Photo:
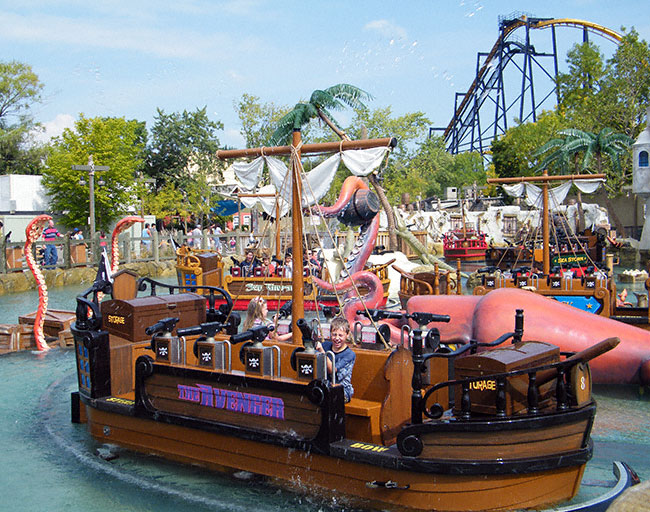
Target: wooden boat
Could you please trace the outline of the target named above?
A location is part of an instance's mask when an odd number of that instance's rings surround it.
[[[488,247],[485,233],[466,226],[464,211],[464,203],[461,199],[462,229],[451,230],[443,235],[443,253],[446,260],[477,261],[484,261]]]
[[[552,244],[549,253],[551,269],[571,269],[579,277],[586,273],[587,268],[604,263],[605,244],[604,236],[586,229],[583,234],[573,237],[569,237]],[[486,266],[502,270],[524,267],[532,268],[536,267],[541,269],[544,261],[542,239],[538,243],[523,241],[517,242],[512,245],[503,247],[490,245],[487,250],[485,256]]]
[[[481,232],[477,232],[473,230],[454,230],[448,232],[443,235],[443,252],[446,260],[477,261],[484,261],[488,247],[485,234]]]
[[[440,295],[462,294],[462,288],[460,264],[460,260],[457,260],[457,271],[440,271],[439,267],[436,263],[432,271],[410,272],[405,271],[393,264],[393,268],[400,274],[400,287],[398,295],[402,309],[406,309],[408,300],[414,296],[423,295]]]
[[[487,272],[482,275],[482,283],[473,290],[474,295],[483,295],[494,289],[503,288],[522,288],[551,298],[588,312],[646,329],[650,329],[650,313],[647,299],[636,306],[620,299],[613,275],[613,256],[609,257],[604,266],[607,270],[602,269],[592,263],[588,268],[584,268],[584,262],[574,262],[583,268],[576,268],[555,266],[551,249],[549,230],[548,200],[546,200],[543,215],[543,234],[542,261],[537,270],[532,267],[523,267],[511,269],[507,272]],[[512,181],[540,181],[544,183],[543,192],[547,197],[549,181],[555,179],[603,178],[603,175],[545,176],[530,178],[509,178],[489,181],[496,183]],[[645,283],[646,290],[650,292],[650,278]],[[602,252],[602,248],[597,249]]]
[[[409,346],[390,347],[377,341],[374,348],[355,347],[356,359],[352,378],[355,394],[346,404],[342,387],[326,369],[325,356],[313,350],[316,331],[326,332],[326,328],[312,329],[303,314],[302,276],[292,275],[292,343],[265,341],[271,327],[260,325],[239,333],[230,295],[223,288],[173,287],[142,278],[136,288],[143,292],[150,288],[150,296],[98,301],[98,292],[110,292],[111,284],[99,281],[77,299],[77,320],[73,323],[79,391],[72,393],[73,420],[87,423],[90,434],[100,442],[117,444],[138,451],[228,472],[249,471],[303,492],[315,490],[335,493],[351,505],[394,510],[508,510],[549,505],[574,497],[593,447],[590,437],[596,407],[591,395],[588,360],[616,346],[618,340],[608,339],[579,354],[566,358],[556,346],[542,342],[522,342],[523,313],[518,313],[514,331],[488,344],[468,343],[451,353],[443,349],[435,328],[425,332],[423,325],[450,320],[446,315],[414,312],[403,316],[414,324]],[[293,154],[292,182],[299,191],[299,153],[375,146],[391,142],[387,139],[301,145],[297,131],[291,147],[263,149]],[[371,319],[393,318],[394,312],[364,310]],[[301,261],[301,236],[294,236],[294,256]],[[219,157],[235,157],[242,152],[225,151]],[[214,308],[218,296],[225,305]],[[301,229],[298,215],[293,229]],[[492,349],[474,354],[480,347]]]
[[[280,275],[264,276],[261,269],[254,269],[254,276],[246,277],[237,272],[227,269],[222,256],[218,253],[193,249],[183,245],[176,252],[177,258],[176,267],[178,282],[180,286],[213,286],[222,288],[228,292],[233,299],[234,310],[246,310],[249,301],[253,298],[260,296],[266,300],[270,310],[276,309],[286,302],[292,299],[292,282],[290,277],[284,277]],[[305,309],[314,310],[324,306],[339,306],[340,298],[334,294],[317,288],[307,270],[305,270],[303,289]],[[390,281],[387,268],[394,260],[381,265],[367,266],[367,270],[376,274],[382,282],[383,287],[384,305],[388,298]],[[363,295],[367,291],[361,283],[359,292]],[[231,267],[238,271],[239,267]],[[322,276],[327,280],[327,275]]]

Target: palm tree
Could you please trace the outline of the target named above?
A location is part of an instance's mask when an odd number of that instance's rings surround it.
[[[354,109],[367,108],[364,102],[374,99],[370,94],[354,86],[347,84],[338,84],[323,90],[314,90],[309,101],[296,104],[294,108],[279,120],[277,126],[268,143],[270,145],[288,144],[293,130],[298,129],[307,124],[313,119],[318,118],[323,122],[342,140],[350,140],[346,133],[335,121],[330,110],[343,110],[346,106]],[[390,250],[397,250],[397,239],[394,212],[375,174],[373,173],[367,177],[375,190],[387,217]]]
[[[620,158],[621,154],[625,152],[635,140],[623,133],[616,133],[610,128],[604,128],[597,134],[576,129],[565,129],[558,132],[565,139],[554,139],[538,149],[535,154],[541,154],[552,148],[556,149],[540,165],[544,166],[556,162],[567,167],[571,155],[575,158],[576,169],[580,165],[581,170],[588,170],[595,159],[597,173],[602,173],[603,158],[608,156],[611,163],[613,172],[606,185],[605,201],[609,213],[619,233],[624,234],[624,227],[616,214],[610,201],[608,192],[619,190],[626,177],[621,167]],[[582,160],[579,164],[578,156],[582,152]]]

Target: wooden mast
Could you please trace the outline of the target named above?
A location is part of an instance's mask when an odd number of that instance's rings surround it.
[[[491,178],[487,179],[487,184],[501,184],[527,182],[536,182],[542,184],[543,206],[542,217],[543,221],[542,225],[543,235],[543,271],[544,275],[550,275],[550,249],[548,191],[549,182],[554,181],[580,180],[595,179],[605,179],[606,174],[585,174],[571,175],[549,176],[545,169],[542,176],[521,177],[499,178]]]
[[[292,277],[292,328],[294,344],[302,342],[302,335],[296,324],[298,319],[304,318],[304,295],[303,258],[303,231],[301,211],[302,183],[300,175],[300,159],[301,155],[341,151],[351,149],[363,149],[386,146],[395,147],[398,142],[395,138],[368,139],[323,143],[305,144],[301,146],[301,134],[299,129],[295,128],[293,133],[292,146],[263,147],[239,150],[218,150],[215,156],[224,160],[228,159],[278,155],[287,155],[295,151],[295,157],[292,162],[292,167],[290,171],[292,176],[292,253],[294,269]]]
[[[292,176],[292,255],[293,261],[292,284],[292,330],[294,343],[302,343],[302,332],[298,329],[297,324],[298,319],[304,318],[304,298],[303,255],[303,240],[302,205],[302,183],[300,171],[301,165],[301,150],[300,146],[301,140],[301,130],[294,128],[292,141],[292,145],[295,152],[291,161],[293,165],[291,170]]]

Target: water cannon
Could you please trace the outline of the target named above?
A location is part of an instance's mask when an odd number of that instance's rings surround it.
[[[338,306],[321,306],[321,309],[325,318],[332,318],[337,315],[340,314],[340,307]]]
[[[167,317],[160,320],[154,324],[146,328],[145,331],[146,334],[155,336],[157,334],[162,332],[165,335],[171,336],[171,333],[174,329],[179,320],[179,317]]]
[[[231,336],[230,340],[232,344],[240,343],[251,340],[255,346],[260,346],[265,339],[267,338],[268,334],[274,330],[273,325],[258,325],[252,327],[246,331]]]
[[[446,315],[424,312],[415,312],[406,316],[415,321],[421,328],[432,322],[448,323],[451,319],[450,315]]]
[[[291,314],[292,308],[292,300],[290,300],[286,302],[279,308],[277,316],[278,316],[278,319],[288,318]]]
[[[377,309],[369,309],[367,310],[358,310],[357,314],[367,317],[376,322],[376,321],[384,319],[401,319],[399,320],[411,319],[415,321],[421,328],[432,322],[444,322],[446,323],[450,321],[450,316],[424,312],[414,312],[410,314],[400,311],[392,311]]]
[[[307,322],[303,317],[297,321],[297,326],[300,330],[302,334],[303,344],[305,348],[305,352],[313,353],[315,351],[314,346],[314,338],[312,330]]]
[[[357,314],[368,318],[375,322],[379,320],[386,319],[400,319],[407,318],[407,315],[405,313],[398,311],[392,311],[377,309],[369,309],[365,310],[357,310]]]
[[[218,332],[224,328],[224,324],[221,322],[206,322],[196,326],[179,329],[177,331],[178,337],[182,336],[203,335],[208,341],[214,338],[217,332]]]

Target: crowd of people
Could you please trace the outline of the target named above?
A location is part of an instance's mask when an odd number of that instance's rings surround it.
[[[273,259],[266,253],[262,254],[261,259],[257,257],[256,250],[250,248],[246,250],[244,258],[237,266],[237,275],[244,277],[292,277],[294,269],[294,263],[292,254],[289,250],[285,255],[283,260]],[[312,275],[321,276],[322,266],[322,261],[319,261],[315,251],[309,250],[305,250],[303,257],[303,270]]]

